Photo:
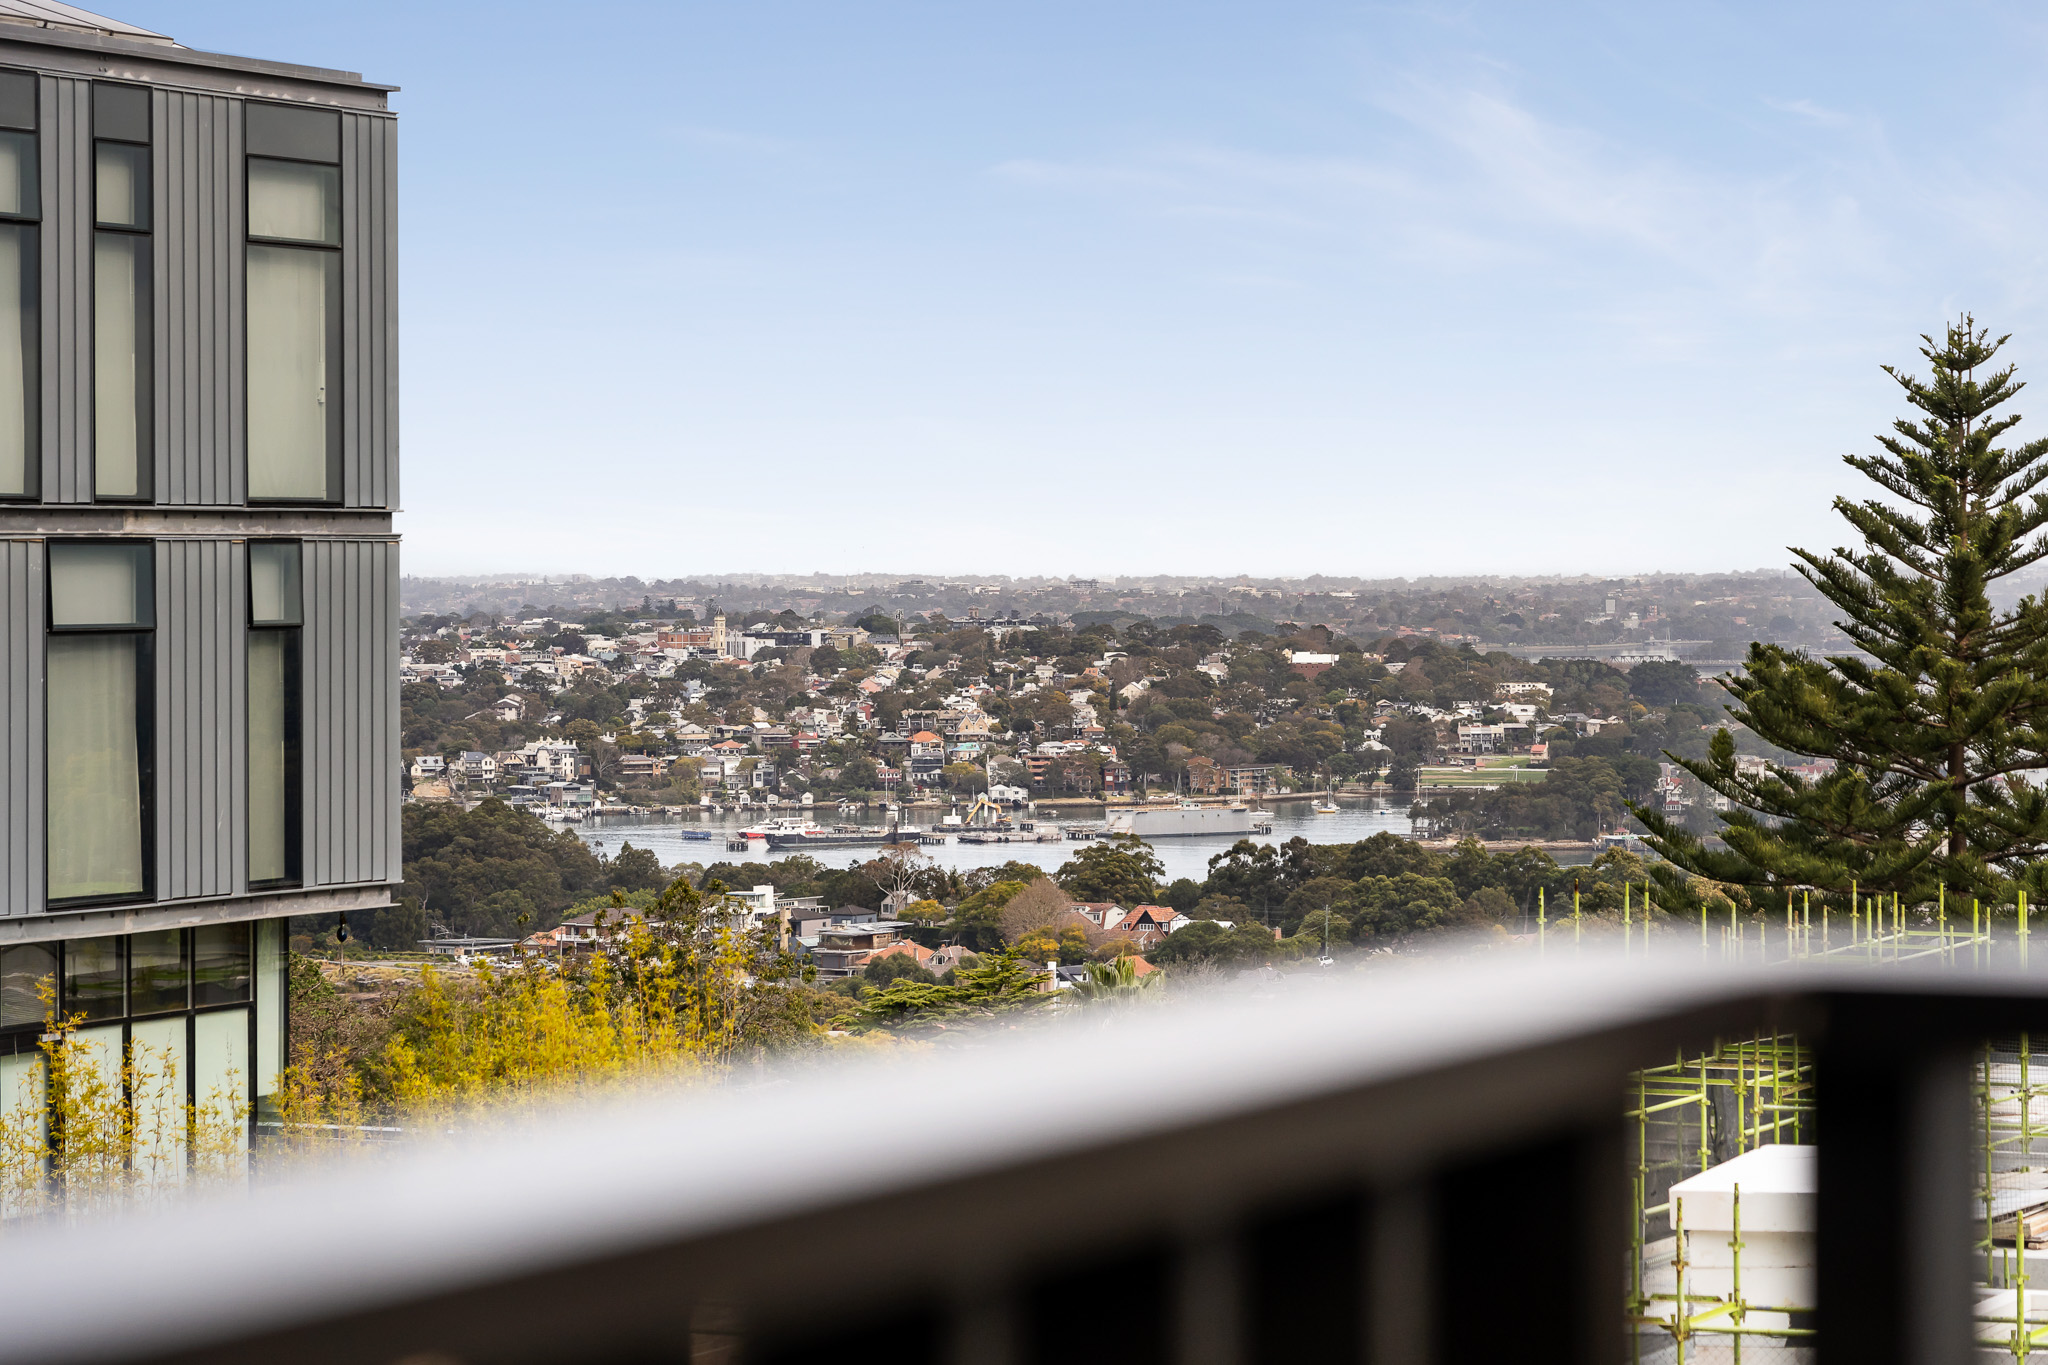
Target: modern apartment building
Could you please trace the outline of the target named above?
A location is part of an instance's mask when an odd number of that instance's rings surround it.
[[[332,915],[387,905],[400,872],[397,710],[398,450],[394,126],[385,88],[342,71],[213,54],[48,0],[0,0],[0,1103],[14,1104],[35,1077],[46,1008],[80,1015],[111,1066],[131,1039],[175,1060],[194,1100],[229,1085],[259,1109],[284,1061],[284,922],[288,915]]]

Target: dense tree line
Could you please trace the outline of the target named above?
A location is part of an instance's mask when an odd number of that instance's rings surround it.
[[[535,817],[489,798],[468,811],[449,803],[408,803],[402,811],[402,843],[405,879],[393,908],[356,914],[350,921],[352,935],[374,947],[406,950],[443,928],[459,936],[515,937],[559,924],[581,901],[611,893],[659,890],[670,879],[651,851],[626,846],[617,858],[607,858],[570,832],[554,830]],[[303,917],[294,923],[294,931],[330,937],[335,922],[329,917]]]

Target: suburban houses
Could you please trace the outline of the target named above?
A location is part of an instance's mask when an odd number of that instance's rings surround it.
[[[1565,759],[1613,766],[1623,797],[1687,811],[1698,796],[1656,766],[1664,752],[1701,753],[1711,732],[1729,725],[1716,686],[1676,659],[1526,658],[1422,633],[1381,635],[1363,643],[1321,624],[1228,634],[1208,624],[1082,621],[1065,614],[954,619],[942,611],[893,618],[873,609],[836,619],[787,607],[732,616],[710,601],[627,610],[414,616],[405,622],[401,671],[404,739],[412,799],[472,803],[490,796],[565,822],[609,806],[734,808],[938,800],[986,806],[1153,795],[1256,804],[1348,785],[1398,793],[1536,781]]]

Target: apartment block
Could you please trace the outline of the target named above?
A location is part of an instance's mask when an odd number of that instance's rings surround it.
[[[177,1070],[193,1100],[229,1088],[259,1110],[285,1060],[284,920],[292,914],[340,915],[387,905],[400,874],[397,661],[399,563],[395,135],[387,88],[342,71],[193,51],[163,35],[43,0],[0,0],[0,1103],[32,1092],[46,1011],[78,1016],[111,1065],[134,1042]]]

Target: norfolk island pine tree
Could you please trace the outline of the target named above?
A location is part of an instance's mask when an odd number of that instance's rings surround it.
[[[1721,850],[1648,808],[1631,808],[1671,866],[1658,871],[1668,890],[1690,899],[1681,871],[1745,889],[1760,909],[1788,888],[1896,894],[1909,905],[1946,893],[2008,902],[2017,887],[2037,891],[2048,875],[2039,864],[2048,842],[2048,796],[2028,778],[2048,767],[2048,607],[2031,595],[2000,611],[1990,601],[1991,586],[2048,556],[2048,498],[2034,490],[2048,478],[2048,439],[2001,447],[2020,415],[1992,415],[2022,389],[2010,364],[1980,376],[2004,344],[1966,316],[1936,340],[1922,336],[1931,374],[1926,381],[1886,366],[1915,412],[1878,438],[1880,453],[1842,457],[1888,496],[1833,502],[1863,542],[1825,556],[1794,548],[1798,569],[1843,615],[1837,623],[1862,653],[1820,659],[1773,644],[1753,643],[1741,672],[1727,681],[1735,719],[1782,750],[1836,761],[1833,773],[1810,781],[1773,764],[1757,775],[1738,772],[1730,732],[1717,731],[1705,760],[1672,759],[1733,805],[1723,817]]]

